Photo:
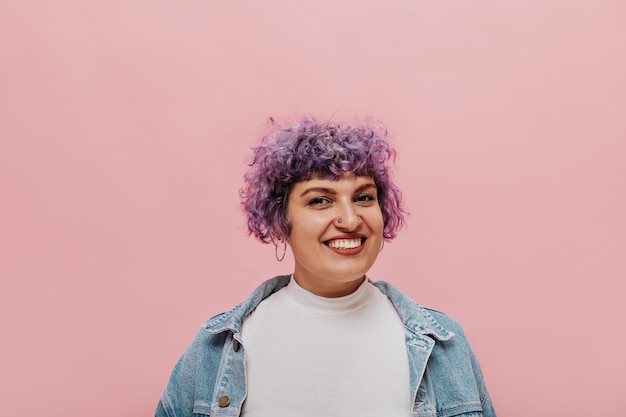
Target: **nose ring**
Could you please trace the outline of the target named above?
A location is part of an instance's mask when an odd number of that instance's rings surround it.
[[[340,218],[338,218],[337,221],[337,223],[340,223],[338,224],[342,223],[342,219]]]

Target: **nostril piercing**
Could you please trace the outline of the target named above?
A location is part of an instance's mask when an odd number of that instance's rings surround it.
[[[342,219],[340,218],[338,218],[337,221],[337,223],[342,223]]]

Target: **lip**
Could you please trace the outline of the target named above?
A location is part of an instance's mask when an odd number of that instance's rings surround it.
[[[328,249],[337,254],[343,256],[353,256],[358,254],[363,251],[365,243],[367,239],[364,235],[341,235],[339,236],[334,236],[333,238],[323,241],[323,243]],[[361,239],[361,243],[358,247],[354,248],[345,249],[333,248],[328,245],[328,242],[335,240],[343,240],[346,239]]]

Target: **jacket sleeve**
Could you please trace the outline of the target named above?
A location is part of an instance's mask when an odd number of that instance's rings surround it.
[[[169,381],[157,406],[155,417],[184,417],[191,416],[193,411],[193,387],[194,375],[190,372],[193,368],[190,364],[191,358],[188,350],[183,355],[175,366],[170,377]]]
[[[474,371],[477,386],[479,390],[480,399],[483,411],[483,417],[496,417],[496,413],[486,386],[481,367],[476,356],[472,350],[471,355],[472,367]]]
[[[201,329],[174,367],[167,385],[157,407],[155,417],[193,417],[195,407],[206,412],[207,404],[211,399],[215,384],[216,373],[219,367],[225,338],[225,334],[211,335]]]

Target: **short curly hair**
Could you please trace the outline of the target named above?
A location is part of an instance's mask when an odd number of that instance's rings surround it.
[[[270,118],[273,130],[263,138],[259,146],[253,148],[253,158],[248,171],[244,176],[245,185],[240,191],[242,209],[247,215],[248,232],[264,243],[274,242],[278,238],[290,236],[291,226],[286,214],[289,194],[296,183],[313,179],[326,179],[337,180],[347,173],[352,173],[357,176],[371,176],[375,181],[384,224],[383,237],[387,240],[393,239],[405,223],[401,192],[390,178],[390,168],[395,159],[395,151],[386,140],[387,131],[379,122],[348,126],[319,122],[307,116],[297,124],[289,127],[282,126]]]

